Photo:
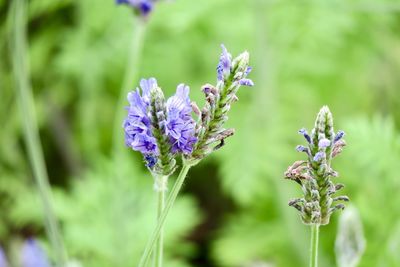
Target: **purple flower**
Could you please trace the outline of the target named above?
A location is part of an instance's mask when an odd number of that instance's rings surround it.
[[[317,152],[314,157],[313,160],[319,162],[317,161],[321,161],[325,156],[325,153],[323,152]]]
[[[250,79],[245,78],[240,80],[239,79],[239,84],[245,86],[254,86],[254,82]]]
[[[298,131],[300,135],[301,133],[307,141],[307,142],[311,144],[311,138],[308,133],[306,129],[304,128],[303,128]]]
[[[328,148],[326,147],[330,146],[331,143],[328,139],[324,138],[320,140],[318,144],[318,147],[321,148]]]
[[[218,81],[223,81],[225,77],[230,75],[232,62],[232,57],[223,44],[221,44],[222,52],[220,58],[219,63],[217,67],[217,75]]]
[[[299,146],[296,146],[296,150],[299,152],[304,152],[308,153],[309,151],[310,150],[306,147],[301,145],[297,145]]]
[[[166,133],[169,137],[171,142],[172,148],[172,153],[177,153],[190,154],[193,149],[193,145],[197,140],[195,136],[195,122],[192,118],[191,114],[192,110],[191,103],[189,96],[189,87],[182,84],[177,86],[176,94],[168,99],[166,104],[167,110]]]
[[[154,87],[158,86],[155,78],[151,78],[147,80],[142,79],[140,83],[142,94],[140,94],[140,90],[138,87],[136,91],[128,93],[128,100],[130,104],[128,108],[128,115],[123,124],[125,135],[125,144],[133,149],[133,150],[141,152],[143,154],[151,154],[158,155],[158,150],[156,140],[153,136],[151,130],[151,121],[149,112],[150,98],[150,90]]]
[[[338,132],[334,138],[334,143],[335,143],[342,139],[345,134],[345,132],[341,130],[339,131]]]
[[[131,6],[136,10],[143,16],[147,16],[152,10],[153,8],[153,4],[154,0],[116,0],[116,3],[119,4],[126,4]]]
[[[2,248],[0,246],[0,267],[8,267],[8,263],[4,252]]]
[[[159,156],[160,152],[153,130],[150,100],[150,91],[158,86],[155,78],[151,78],[147,80],[142,79],[140,84],[142,95],[139,89],[128,94],[128,100],[130,104],[128,108],[128,115],[123,124],[125,135],[125,141],[126,145],[134,150],[142,153],[145,157],[146,165],[151,169],[157,162],[157,156]],[[165,106],[166,109],[165,120],[160,122],[161,126],[161,134],[167,137],[167,139],[171,146],[171,153],[178,153],[189,154],[192,152],[194,144],[197,140],[195,136],[195,123],[191,116],[192,110],[191,102],[189,96],[189,87],[182,84],[177,86],[176,94],[168,99]]]
[[[228,78],[235,67],[233,67],[234,63],[232,60],[232,56],[231,55],[223,44],[221,44],[222,51],[217,68],[217,80],[219,81],[223,81]],[[250,79],[246,78],[249,73],[251,72],[252,68],[250,67],[246,67],[246,69],[238,73],[242,74],[238,76],[237,81],[239,85],[248,86],[254,86],[254,82]],[[245,61],[248,61],[248,53],[246,52],[237,58],[247,56],[247,60]]]
[[[21,263],[23,267],[50,267],[50,265],[46,255],[42,249],[38,244],[35,239],[30,238],[24,242],[21,252]]]

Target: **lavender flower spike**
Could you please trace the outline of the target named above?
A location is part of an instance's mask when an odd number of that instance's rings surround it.
[[[294,180],[301,185],[304,196],[300,198],[290,201],[289,205],[296,208],[300,213],[302,220],[305,224],[316,225],[325,225],[329,223],[331,214],[335,211],[344,208],[343,204],[332,205],[337,201],[349,201],[346,196],[332,197],[343,186],[337,186],[331,181],[331,177],[337,176],[337,173],[331,167],[331,159],[341,151],[344,145],[344,140],[334,142],[338,136],[341,138],[343,135],[339,133],[335,136],[333,128],[333,120],[332,115],[328,107],[324,106],[318,114],[315,125],[310,137],[304,129],[298,132],[304,135],[308,144],[308,148],[302,146],[298,146],[297,150],[308,151],[308,161],[304,161],[299,165],[297,160],[289,169],[291,171],[285,173],[286,179]],[[296,174],[295,179],[293,179],[293,174]]]
[[[204,108],[201,111],[200,117],[195,130],[195,135],[197,141],[193,148],[193,152],[189,155],[185,155],[186,160],[192,165],[196,163],[207,155],[223,146],[225,139],[234,133],[234,129],[225,129],[223,126],[228,118],[228,112],[232,103],[238,100],[236,94],[241,85],[251,86],[255,84],[247,77],[251,70],[249,66],[249,52],[244,52],[237,57],[233,59],[231,55],[222,44],[222,53],[219,60],[217,68],[217,85],[215,86],[208,84],[204,85],[202,89],[205,95],[206,101]]]
[[[142,16],[145,17],[150,14],[153,9],[153,7],[155,0],[115,0],[116,4],[126,4],[132,7],[133,7],[134,10]]]
[[[21,252],[21,265],[24,267],[50,267],[50,264],[46,255],[35,239],[29,239],[24,242]]]
[[[187,155],[193,152],[193,147],[197,140],[195,133],[195,122],[191,116],[192,110],[191,102],[189,96],[189,87],[183,84],[178,85],[175,95],[165,101],[163,93],[159,87],[155,78],[141,80],[140,85],[141,89],[128,93],[128,100],[130,104],[128,110],[128,115],[123,124],[126,145],[143,154],[146,164],[150,171],[156,174],[167,176],[171,174],[175,167],[175,161],[174,157],[179,154],[183,154]]]

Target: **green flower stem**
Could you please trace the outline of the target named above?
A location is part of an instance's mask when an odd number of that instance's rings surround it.
[[[157,216],[157,220],[160,220],[163,211],[165,207],[165,196],[167,186],[168,176],[162,176],[157,178],[159,179],[158,186],[159,186],[157,191],[158,195],[158,203]],[[160,233],[157,242],[155,257],[155,266],[158,267],[162,267],[163,265],[163,243],[164,235],[163,231],[164,227],[161,227]]]
[[[312,224],[311,227],[311,238],[310,257],[310,267],[317,267],[318,265],[318,250],[319,232],[319,224]]]
[[[126,111],[123,106],[127,106],[126,100],[127,94],[134,86],[139,74],[139,69],[141,60],[142,50],[144,42],[146,29],[146,22],[139,17],[135,16],[135,20],[130,49],[122,85],[116,107],[117,109],[114,120],[114,126],[112,140],[113,152],[116,153],[120,152],[124,148],[122,125],[124,114]]]
[[[13,0],[11,16],[12,16],[12,30],[10,31],[11,53],[16,86],[17,99],[23,121],[24,137],[27,147],[29,159],[34,173],[35,181],[37,185],[44,213],[46,231],[54,252],[56,264],[57,267],[65,266],[67,258],[57,222],[52,204],[52,197],[46,169],[45,162],[40,140],[38,127],[35,115],[34,101],[31,86],[29,79],[28,64],[26,57],[27,50],[25,13],[26,9],[25,0]]]
[[[187,174],[192,165],[188,164],[189,163],[184,162],[182,168],[176,181],[170,193],[166,203],[163,211],[159,217],[157,225],[150,238],[146,246],[138,266],[143,267],[147,266],[152,251],[155,244],[161,233],[166,219],[170,211],[183,184]]]

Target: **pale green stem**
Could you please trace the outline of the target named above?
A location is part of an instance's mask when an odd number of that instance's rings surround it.
[[[156,189],[158,196],[157,218],[157,222],[161,217],[162,213],[165,207],[165,198],[167,187],[168,176],[159,176],[161,177],[157,177],[158,181],[156,181]],[[160,233],[157,242],[156,250],[155,255],[155,266],[158,267],[162,267],[163,265],[163,245],[164,235],[163,231],[164,227],[161,227]]]
[[[152,251],[154,246],[155,246],[156,242],[159,237],[163,227],[166,219],[169,213],[183,184],[187,174],[189,170],[192,165],[190,165],[184,162],[182,168],[176,181],[170,193],[166,203],[165,207],[158,220],[157,225],[150,238],[146,246],[138,266],[143,267],[147,266]]]
[[[317,267],[318,265],[318,250],[319,232],[319,224],[315,224],[311,225],[311,236],[310,255],[310,267]]]
[[[28,63],[26,57],[27,50],[26,31],[26,23],[25,19],[26,13],[26,7],[25,0],[15,0],[12,6],[12,30],[10,34],[11,47],[10,45],[14,74],[15,78],[18,104],[20,109],[24,132],[24,137],[26,144],[29,158],[39,193],[45,217],[45,226],[48,237],[50,240],[54,253],[57,267],[65,266],[66,260],[66,255],[52,204],[52,197],[41,144],[37,122],[36,120],[33,95],[29,78]]]
[[[123,118],[126,111],[124,107],[128,105],[127,99],[127,95],[129,91],[134,89],[138,78],[142,51],[144,40],[145,39],[146,23],[142,18],[135,16],[135,21],[132,36],[129,55],[128,54],[127,64],[123,81],[118,100],[116,107],[116,112],[114,120],[114,126],[112,140],[112,145],[114,154],[119,152],[125,148],[123,140],[124,137],[122,128]]]

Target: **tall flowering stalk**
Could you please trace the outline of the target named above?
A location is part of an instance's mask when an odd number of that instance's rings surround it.
[[[16,85],[15,87],[23,125],[24,133],[24,137],[27,148],[29,159],[33,170],[33,174],[38,190],[45,218],[45,228],[54,252],[57,267],[64,266],[66,262],[66,255],[57,220],[55,214],[52,202],[52,196],[47,173],[35,114],[33,94],[29,78],[28,63],[26,57],[27,50],[25,13],[26,5],[25,0],[15,0],[11,6],[12,10],[11,14],[13,18],[12,24],[13,26],[10,38],[11,44],[11,54]]]
[[[158,195],[158,218],[160,218],[165,205],[165,195],[167,188],[168,177],[173,173],[176,167],[175,157],[180,154],[188,154],[192,152],[193,146],[197,139],[194,135],[195,133],[195,123],[191,116],[192,109],[189,97],[189,87],[183,84],[178,85],[175,95],[165,101],[163,93],[154,77],[147,80],[143,78],[140,83],[141,89],[128,93],[128,100],[130,104],[128,108],[128,115],[123,124],[126,145],[134,150],[142,153],[145,163],[155,180],[154,188]],[[162,266],[163,256],[163,235],[161,228],[158,240],[156,255],[156,266]]]
[[[227,114],[230,109],[232,103],[238,100],[236,94],[241,85],[253,86],[253,82],[247,77],[251,70],[249,66],[249,55],[247,51],[232,59],[231,55],[223,45],[222,52],[217,69],[217,85],[213,85],[207,84],[202,87],[206,100],[205,105],[201,111],[195,103],[191,103],[191,108],[189,108],[190,102],[186,90],[180,91],[178,86],[177,94],[172,98],[167,101],[167,107],[165,132],[161,133],[168,137],[172,146],[171,152],[175,154],[182,154],[183,166],[165,204],[163,211],[159,213],[157,225],[146,247],[138,267],[143,267],[147,265],[153,248],[162,233],[163,226],[170,210],[174,203],[190,168],[198,163],[207,155],[223,146],[226,138],[234,134],[234,129],[226,129],[223,127],[228,118]],[[196,124],[191,118],[190,114],[192,110],[198,117]],[[153,159],[155,154],[151,152],[150,158]]]
[[[325,225],[329,223],[330,217],[335,211],[344,209],[344,205],[336,202],[349,201],[347,196],[334,196],[340,189],[344,187],[342,184],[334,184],[332,178],[338,177],[338,173],[331,168],[331,160],[341,153],[342,149],[346,144],[343,139],[344,131],[339,131],[335,134],[333,126],[333,117],[328,107],[324,105],[318,114],[314,127],[310,136],[305,129],[301,129],[299,133],[304,136],[308,144],[305,146],[300,145],[296,147],[297,151],[306,153],[308,160],[298,161],[291,165],[285,173],[285,178],[295,181],[301,186],[304,196],[290,201],[288,205],[296,208],[299,212],[303,223],[311,226],[311,234],[310,267],[314,267],[318,266],[318,249],[319,229],[320,225]]]

